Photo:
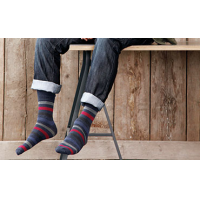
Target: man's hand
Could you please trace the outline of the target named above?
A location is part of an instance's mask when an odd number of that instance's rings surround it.
[[[94,38],[80,38],[86,41],[93,39]]]

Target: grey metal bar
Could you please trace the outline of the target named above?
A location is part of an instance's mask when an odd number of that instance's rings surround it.
[[[122,158],[119,148],[115,135],[113,130],[109,116],[105,105],[104,108],[104,109],[107,120],[111,131],[115,146],[120,160],[122,160]]]
[[[82,79],[79,80],[81,84],[80,85],[80,90],[78,94],[77,100],[76,101],[76,105],[72,119],[70,128],[71,127],[73,126],[75,120],[77,119],[80,108],[81,103],[80,101],[85,89],[87,79],[88,75],[91,62],[90,58],[91,54],[91,51],[85,51],[84,53],[86,54],[85,61],[85,66],[83,66],[84,68],[80,71],[82,72],[83,70],[83,77],[79,77]]]
[[[70,131],[74,123],[74,122],[78,116],[78,115],[80,108],[81,102],[80,102],[82,95],[84,92],[87,79],[91,62],[90,58],[91,56],[91,51],[84,51],[83,54],[83,62],[80,76],[74,100],[72,108],[70,115],[69,121],[66,133],[66,137]],[[105,113],[109,126],[111,133],[90,133],[89,136],[97,136],[95,137],[102,136],[109,136],[113,137],[113,140],[118,154],[120,161],[122,158],[117,141],[111,123],[107,110],[105,105],[104,104],[104,109]],[[67,160],[68,156],[69,155],[63,154],[61,154],[60,159],[63,160]]]
[[[77,102],[77,99],[80,92],[80,88],[84,74],[85,68],[86,57],[86,53],[84,51],[83,53],[83,59],[82,68],[79,79],[75,95],[72,108],[71,110],[70,117],[68,123],[68,127],[69,129],[72,123],[72,120],[76,106]],[[66,134],[67,136],[67,131]]]
[[[74,123],[74,122],[78,116],[78,115],[80,108],[81,103],[80,101],[85,88],[86,82],[88,75],[89,70],[91,62],[90,58],[91,56],[91,51],[84,51],[83,54],[83,62],[81,72],[78,83],[74,100],[71,112],[65,137],[66,137],[72,127]],[[65,154],[61,154],[60,159],[63,160],[67,160],[67,157],[69,157]]]

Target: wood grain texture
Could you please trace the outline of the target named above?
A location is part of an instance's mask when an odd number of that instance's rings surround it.
[[[190,141],[199,141],[200,139],[200,52],[195,52],[191,51],[193,52],[187,52],[187,140]]]
[[[122,50],[125,51],[199,51],[200,49],[200,40],[193,41],[190,39],[187,43],[184,39],[184,41],[178,41],[178,45],[170,45],[172,44],[160,45],[155,44],[149,45],[138,45],[140,46],[135,45],[128,47]],[[94,45],[86,45],[80,44],[82,45],[70,45],[70,50],[78,51],[89,50],[94,50]]]
[[[114,129],[118,139],[149,140],[149,103],[150,81],[150,52],[122,52],[119,59],[118,73],[115,82],[115,100]]]
[[[180,44],[186,42],[186,38],[175,38],[177,42],[177,44]]]
[[[121,153],[123,159],[148,159],[176,160],[200,160],[200,142],[178,141],[140,141],[120,140],[118,142]],[[0,160],[42,160],[59,159],[61,155],[55,152],[55,148],[59,145],[62,140],[47,140],[41,142],[31,149],[19,156],[16,155],[15,150],[20,144],[21,146],[22,141],[0,141]],[[83,148],[78,154],[74,155],[68,157],[68,159],[85,159],[89,160],[110,159],[118,159],[118,157],[113,141],[103,140],[90,140]]]
[[[25,129],[26,107],[26,79],[25,58],[24,43],[24,39],[16,38],[5,39],[5,92],[4,115],[4,135],[3,140],[25,140]]]
[[[188,40],[189,42],[200,43],[200,38],[188,38]]]
[[[56,95],[54,110],[54,120],[56,124],[58,130],[58,134],[53,138],[51,138],[55,140],[58,139],[64,139],[65,137],[66,132],[69,118],[74,98],[78,81],[78,52],[73,52],[71,51],[61,56],[61,67],[60,72],[61,74],[60,83],[62,86],[61,92],[60,93]]]
[[[152,52],[151,63],[151,140],[171,140],[182,141],[186,140],[186,52],[164,52]]]
[[[36,91],[31,89],[32,82],[34,77],[34,61],[35,49],[36,39],[34,38],[28,38],[26,39],[25,40],[25,60],[26,70],[27,86],[26,107],[26,138],[29,136],[34,127],[37,120],[38,110],[38,104],[37,93]]]
[[[90,133],[109,133],[111,132],[107,121],[105,113],[103,107],[102,109],[96,116],[92,124],[90,129]],[[105,103],[109,116],[109,117],[111,121],[112,127],[113,125],[113,110],[114,92],[114,84],[110,92],[107,99]],[[79,53],[79,77],[81,72],[83,57],[83,53],[81,50]],[[113,138],[107,137],[95,137],[96,140],[97,139],[111,139]],[[79,114],[82,112],[83,108],[82,106],[81,106]],[[93,138],[94,140],[94,137],[92,137]]]
[[[4,39],[2,38],[0,38],[0,140],[4,139],[3,138],[3,120],[4,104],[4,54],[5,56],[4,51]]]

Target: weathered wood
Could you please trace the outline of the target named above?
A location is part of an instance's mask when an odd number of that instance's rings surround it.
[[[96,116],[94,120],[90,129],[90,133],[110,133],[109,125],[108,124],[103,107],[102,109]],[[114,92],[114,84],[109,95],[105,103],[107,110],[111,121],[112,127],[113,125],[113,110]],[[79,53],[79,76],[81,71],[83,58],[83,53],[81,50]],[[95,137],[95,139],[111,139],[113,138],[107,137]],[[83,108],[82,106],[81,106],[79,114],[82,112]]]
[[[200,143],[198,142],[175,141],[174,141],[119,141],[119,143],[121,150],[123,159],[155,159],[174,160],[199,160],[200,158]]]
[[[198,43],[196,44],[200,43],[200,38],[188,38],[188,41],[194,43]]]
[[[78,52],[73,52],[71,51],[61,56],[61,64],[60,75],[61,73],[60,83],[62,86],[61,92],[60,93],[56,95],[54,110],[54,120],[56,124],[58,130],[58,134],[52,139],[64,139],[65,137],[66,132],[69,118],[74,98],[78,81]]]
[[[178,45],[170,45],[172,44],[160,45],[155,44],[149,45],[134,45],[126,48],[122,51],[199,51],[200,49],[200,40],[196,41],[191,41],[190,39],[187,43],[185,40],[183,41],[178,42]],[[79,45],[70,45],[70,50],[80,51],[87,50],[94,50],[94,45],[88,45],[90,44],[84,45],[86,44],[82,45],[83,44]]]
[[[114,129],[118,139],[122,139],[145,140],[149,140],[149,98],[150,86],[149,88],[150,80],[150,52],[122,52],[119,59],[118,73],[115,82],[115,106],[114,125]]]
[[[186,140],[186,52],[164,52],[152,52],[151,63],[151,136],[150,140],[174,140],[179,141]]]
[[[3,138],[3,116],[4,108],[3,110],[4,104],[4,39],[2,38],[0,38],[0,140],[4,139]]]
[[[27,87],[26,106],[26,113],[27,111],[26,120],[26,138],[29,136],[32,130],[35,125],[37,119],[38,111],[38,104],[37,93],[36,91],[31,89],[32,82],[34,77],[34,63],[35,47],[36,39],[34,38],[28,38],[26,39],[25,40],[25,61],[26,69]]]
[[[200,142],[172,141],[140,141],[120,140],[118,142],[121,153],[123,159],[149,159],[176,160],[200,160]],[[15,150],[20,144],[21,146],[22,141],[0,141],[0,160],[11,160],[15,159],[24,160],[31,160],[35,159],[39,160],[60,159],[60,154],[56,153],[55,149],[59,144],[62,140],[47,140],[41,142],[31,149],[19,156],[16,155]],[[113,141],[105,140],[89,140],[87,144],[78,154],[69,156],[68,159],[91,159],[95,160],[102,159],[118,159],[118,157]]]
[[[185,43],[186,42],[186,38],[175,38],[177,42],[177,44]]]
[[[200,139],[200,52],[196,52],[192,51],[193,52],[187,52],[187,140],[190,141],[199,141]]]
[[[5,91],[4,114],[4,133],[3,140],[25,140],[25,128],[26,106],[26,77],[25,60],[24,43],[24,39],[11,38],[5,40],[5,78]]]

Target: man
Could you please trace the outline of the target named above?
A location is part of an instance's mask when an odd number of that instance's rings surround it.
[[[57,129],[53,119],[53,109],[55,97],[61,90],[60,79],[60,54],[64,54],[68,51],[70,44],[82,44],[95,43],[95,46],[92,57],[91,67],[86,85],[85,91],[81,99],[81,103],[84,108],[80,116],[76,119],[70,132],[61,144],[56,148],[56,152],[70,155],[78,153],[87,142],[90,127],[96,115],[103,107],[113,85],[117,72],[119,55],[124,48],[133,45],[143,45],[152,44],[154,41],[159,44],[165,44],[165,42],[169,42],[172,44],[176,44],[175,39],[163,38],[110,38],[95,38],[97,39],[89,38],[45,38],[41,39],[37,39],[35,51],[34,74],[34,79],[31,88],[37,90],[38,100],[38,116],[36,124],[31,133],[23,145],[19,146],[15,151],[19,155],[31,148],[42,140],[54,137],[57,133]]]

